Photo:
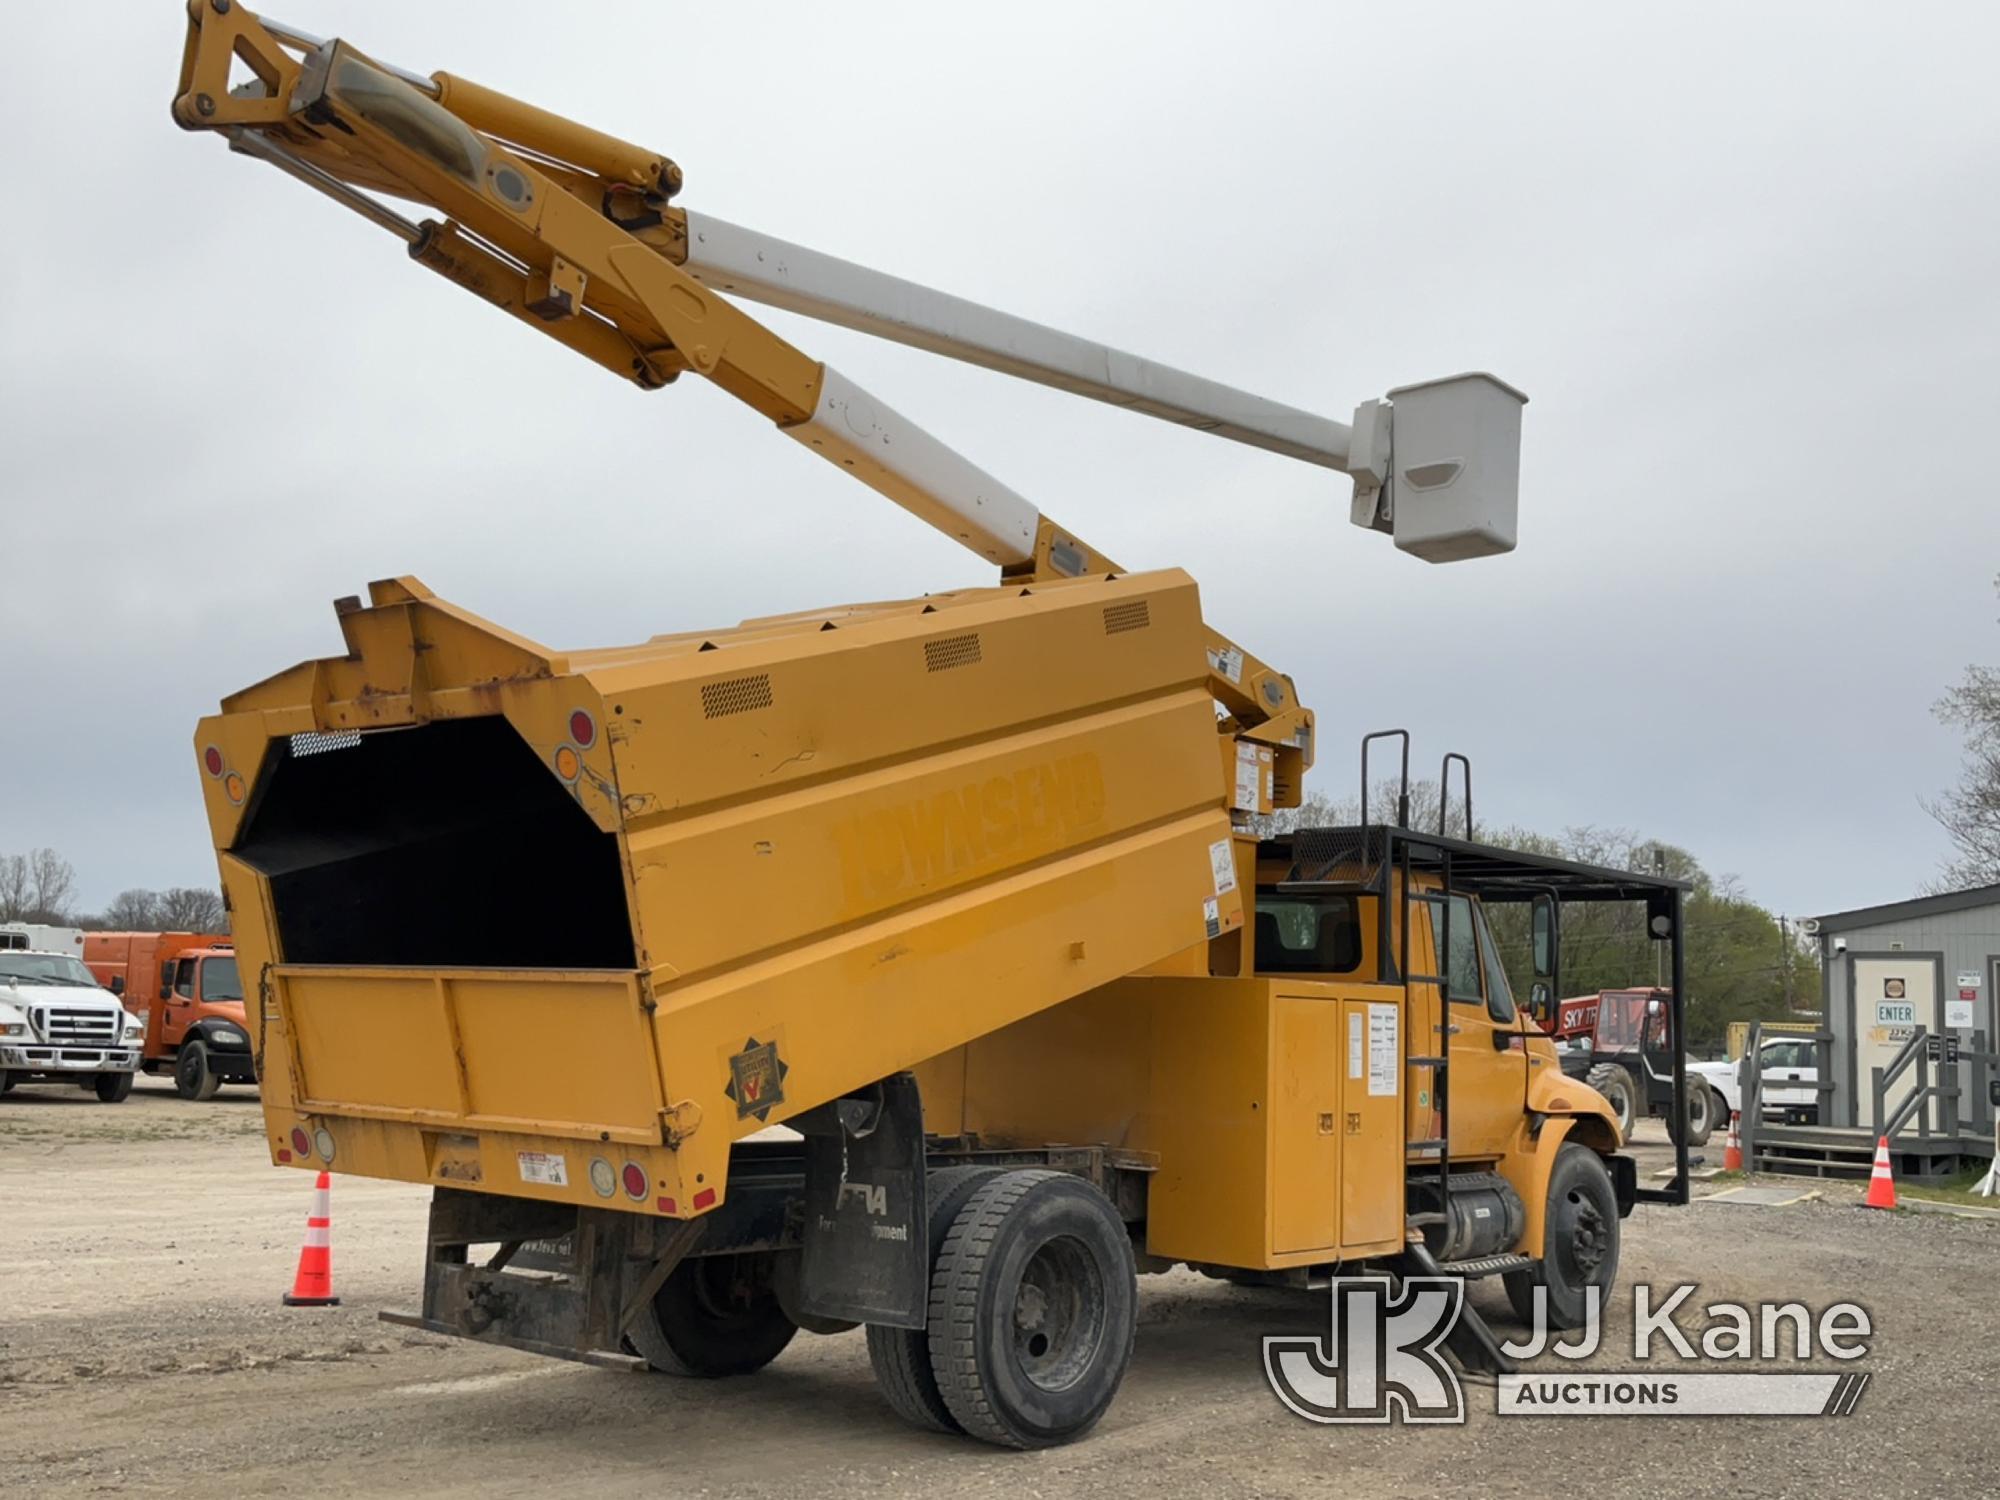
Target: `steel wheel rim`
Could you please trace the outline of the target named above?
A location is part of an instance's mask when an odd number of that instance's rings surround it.
[[[1558,1247],[1566,1277],[1574,1286],[1591,1285],[1604,1263],[1610,1248],[1610,1227],[1601,1207],[1593,1198],[1578,1190],[1572,1190],[1566,1196],[1561,1226],[1562,1232]]]
[[[1026,1382],[1042,1391],[1057,1392],[1074,1385],[1089,1370],[1103,1344],[1108,1320],[1106,1289],[1096,1260],[1081,1241],[1064,1235],[1040,1246],[1024,1268],[1015,1292],[1009,1320],[1010,1345],[1015,1362]]]

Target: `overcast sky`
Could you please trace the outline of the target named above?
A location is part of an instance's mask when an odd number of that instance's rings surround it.
[[[1799,915],[1906,897],[1935,872],[1945,844],[1916,801],[1954,778],[1959,747],[1928,710],[1971,659],[1995,660],[2000,528],[1988,449],[2000,404],[1999,12],[1989,7],[1180,5],[824,6],[390,4],[284,0],[282,18],[417,70],[449,69],[667,152],[686,170],[684,204],[1339,417],[1396,384],[1482,367],[1527,390],[1519,551],[1505,558],[1433,568],[1348,525],[1344,477],[844,332],[766,316],[1127,565],[1193,569],[1211,622],[1292,674],[1322,725],[1318,788],[1346,795],[1363,730],[1406,724],[1427,767],[1449,748],[1471,754],[1482,817],[1543,827],[1609,824],[1682,843],[1772,907]],[[413,573],[450,599],[554,647],[603,645],[765,613],[991,581],[982,565],[695,379],[644,395],[407,263],[399,244],[269,169],[170,124],[182,5],[21,7],[0,60],[12,182],[0,248],[4,551],[0,556],[0,853],[51,844],[75,863],[89,905],[129,887],[213,881],[190,735],[221,694],[340,645],[329,601],[386,574]]]

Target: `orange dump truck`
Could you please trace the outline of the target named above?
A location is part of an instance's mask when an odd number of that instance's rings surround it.
[[[170,1068],[182,1098],[206,1101],[225,1083],[255,1084],[256,1079],[244,1004],[244,990],[235,952],[227,935],[182,932],[95,932],[85,935],[83,961],[94,977],[146,1023],[141,1070],[153,1075]]]

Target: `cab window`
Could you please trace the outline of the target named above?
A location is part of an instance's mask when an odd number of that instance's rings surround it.
[[[1347,974],[1358,968],[1362,954],[1360,923],[1355,898],[1345,894],[1300,896],[1261,892],[1257,896],[1255,923],[1255,966],[1261,972]]]
[[[178,960],[174,986],[175,995],[185,998],[192,998],[194,991],[196,961],[191,958]]]
[[[1448,995],[1452,1000],[1476,1003],[1482,1001],[1478,939],[1470,899],[1463,896],[1453,896],[1430,902],[1435,943],[1440,952],[1449,946],[1444,967]]]
[[[1797,1068],[1813,1066],[1815,1061],[1810,1055],[1810,1044],[1787,1041],[1765,1045],[1762,1050],[1763,1065],[1766,1069],[1777,1068]]]
[[[1486,996],[1489,1014],[1497,1021],[1505,1023],[1514,1021],[1516,1009],[1507,977],[1482,906],[1478,911],[1478,940],[1485,980]]]
[[[201,994],[205,1002],[242,1001],[243,994],[237,961],[232,957],[211,957],[202,961]]]

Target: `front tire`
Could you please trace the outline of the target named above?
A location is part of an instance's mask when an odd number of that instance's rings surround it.
[[[1705,1085],[1697,1083],[1688,1088],[1686,1114],[1681,1128],[1676,1130],[1674,1121],[1669,1120],[1669,1138],[1678,1145],[1684,1134],[1687,1145],[1697,1147],[1706,1145],[1715,1126],[1714,1095]]]
[[[1599,1064],[1591,1069],[1586,1082],[1604,1097],[1617,1117],[1621,1140],[1630,1141],[1636,1125],[1638,1112],[1636,1092],[1631,1075],[1626,1069],[1616,1064]]]
[[[132,1092],[134,1075],[130,1072],[116,1073],[100,1073],[95,1076],[92,1088],[98,1100],[107,1103],[123,1102]]]
[[[0,1071],[0,1096],[8,1093],[14,1088],[16,1080],[14,1073],[7,1071]]]
[[[221,1080],[210,1064],[206,1045],[198,1040],[185,1042],[178,1053],[175,1066],[175,1079],[176,1091],[182,1099],[197,1102],[206,1102],[213,1099],[221,1087]]]
[[[1609,1171],[1597,1153],[1577,1143],[1561,1145],[1549,1182],[1544,1225],[1543,1257],[1533,1269],[1505,1273],[1504,1285],[1511,1306],[1522,1322],[1533,1322],[1534,1287],[1546,1287],[1547,1320],[1552,1328],[1566,1330],[1581,1327],[1586,1322],[1589,1288],[1597,1287],[1601,1307],[1615,1282],[1620,1251],[1620,1223],[1616,1197]]]
[[[957,1215],[938,1254],[929,1307],[929,1349],[939,1389],[951,1416],[969,1436],[1019,1449],[1050,1447],[1075,1439],[1093,1427],[1113,1401],[1130,1359],[1136,1323],[1136,1271],[1128,1230],[1106,1197],[1071,1174],[1041,1170],[1006,1171],[976,1188]]]
[[[774,1286],[772,1251],[691,1257],[680,1264],[656,1293],[651,1308],[636,1321],[626,1335],[635,1351],[657,1372],[686,1377],[713,1378],[753,1373],[771,1362],[790,1342],[798,1329],[781,1307]]]

